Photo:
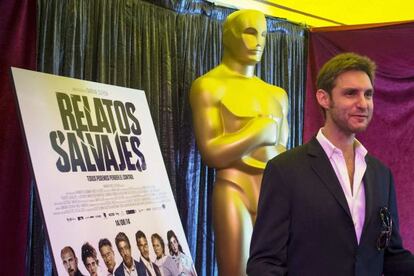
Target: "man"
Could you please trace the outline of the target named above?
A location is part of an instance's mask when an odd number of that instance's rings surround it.
[[[123,260],[123,261],[118,267],[115,271],[115,276],[146,276],[146,272],[145,267],[141,262],[138,262],[132,258],[131,252],[131,248],[129,240],[125,233],[119,232],[115,239],[115,243],[120,254]]]
[[[172,257],[165,254],[165,244],[162,238],[158,233],[154,233],[151,237],[154,252],[156,256],[154,263],[159,267],[162,272],[163,276],[176,276],[180,274],[179,269]]]
[[[194,267],[193,263],[190,257],[184,254],[182,247],[174,231],[170,229],[167,233],[167,237],[169,250],[171,257],[176,264],[180,273],[179,275],[182,276],[196,276],[197,274]],[[223,275],[220,272],[219,270],[219,274],[219,275]],[[232,275],[239,275],[237,274],[229,274]]]
[[[278,156],[271,160],[266,167],[261,188],[257,220],[254,228],[247,270],[249,276],[286,275],[351,276],[414,275],[414,258],[411,253],[403,249],[399,229],[395,191],[391,171],[368,153],[359,141],[355,139],[355,134],[364,131],[372,118],[373,110],[373,84],[375,69],[375,64],[368,58],[349,53],[336,56],[325,64],[318,75],[316,98],[325,115],[325,123],[316,136],[308,143]]]
[[[97,258],[97,253],[95,249],[90,243],[87,242],[82,245],[81,250],[81,256],[85,267],[89,273],[90,276],[98,276],[99,266],[99,262]]]
[[[147,239],[145,235],[141,230],[137,231],[135,236],[136,240],[137,246],[141,254],[141,262],[145,265],[147,274],[147,276],[161,276],[161,274],[160,270],[157,265],[152,262],[151,261],[149,257],[149,249]]]
[[[78,260],[72,247],[68,246],[65,246],[61,251],[61,258],[66,271],[67,271],[69,276],[83,276],[83,274],[79,271],[78,266]]]
[[[114,270],[116,265],[115,257],[111,242],[107,239],[105,238],[100,240],[98,245],[100,253],[105,264],[107,268],[107,272],[106,274],[107,276],[111,276],[114,274]]]

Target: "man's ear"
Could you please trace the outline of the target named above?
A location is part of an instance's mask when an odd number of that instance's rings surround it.
[[[321,107],[321,108],[325,109],[329,109],[330,105],[330,97],[329,93],[322,89],[318,89],[316,93],[316,98],[318,103]]]

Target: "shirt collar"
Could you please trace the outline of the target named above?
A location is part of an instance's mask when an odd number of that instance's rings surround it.
[[[131,272],[135,270],[135,262],[133,259],[133,263],[131,269],[130,269],[126,266],[124,262],[122,262],[124,270],[129,271],[127,272]]]
[[[109,276],[113,276],[115,271],[115,269],[111,272],[110,273],[109,269],[106,270],[106,275]],[[124,267],[125,269],[125,266]]]
[[[322,132],[322,128],[320,128],[317,134],[316,138],[329,158],[331,158],[334,153],[338,153],[342,154],[342,151],[330,142]],[[367,153],[367,149],[363,146],[361,142],[355,138],[354,140],[354,144],[355,154],[358,156],[365,157]]]
[[[144,257],[141,257],[141,261],[146,265],[144,266],[151,267],[152,269],[152,265],[151,262],[147,261]]]

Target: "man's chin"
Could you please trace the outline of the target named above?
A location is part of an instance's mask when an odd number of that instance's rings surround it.
[[[363,132],[367,129],[368,125],[369,124],[364,124],[362,125],[356,126],[351,129],[353,133],[359,133]]]
[[[364,118],[365,119],[360,119],[356,122],[350,122],[351,124],[350,129],[353,130],[354,133],[357,133],[365,131],[369,125],[370,121],[370,119]]]
[[[130,262],[125,262],[125,263],[128,268],[132,267],[133,263],[132,258]]]

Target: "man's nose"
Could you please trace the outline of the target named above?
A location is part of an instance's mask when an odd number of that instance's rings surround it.
[[[366,109],[368,106],[368,99],[366,99],[365,95],[362,95],[359,97],[358,98],[357,106],[362,109]]]

